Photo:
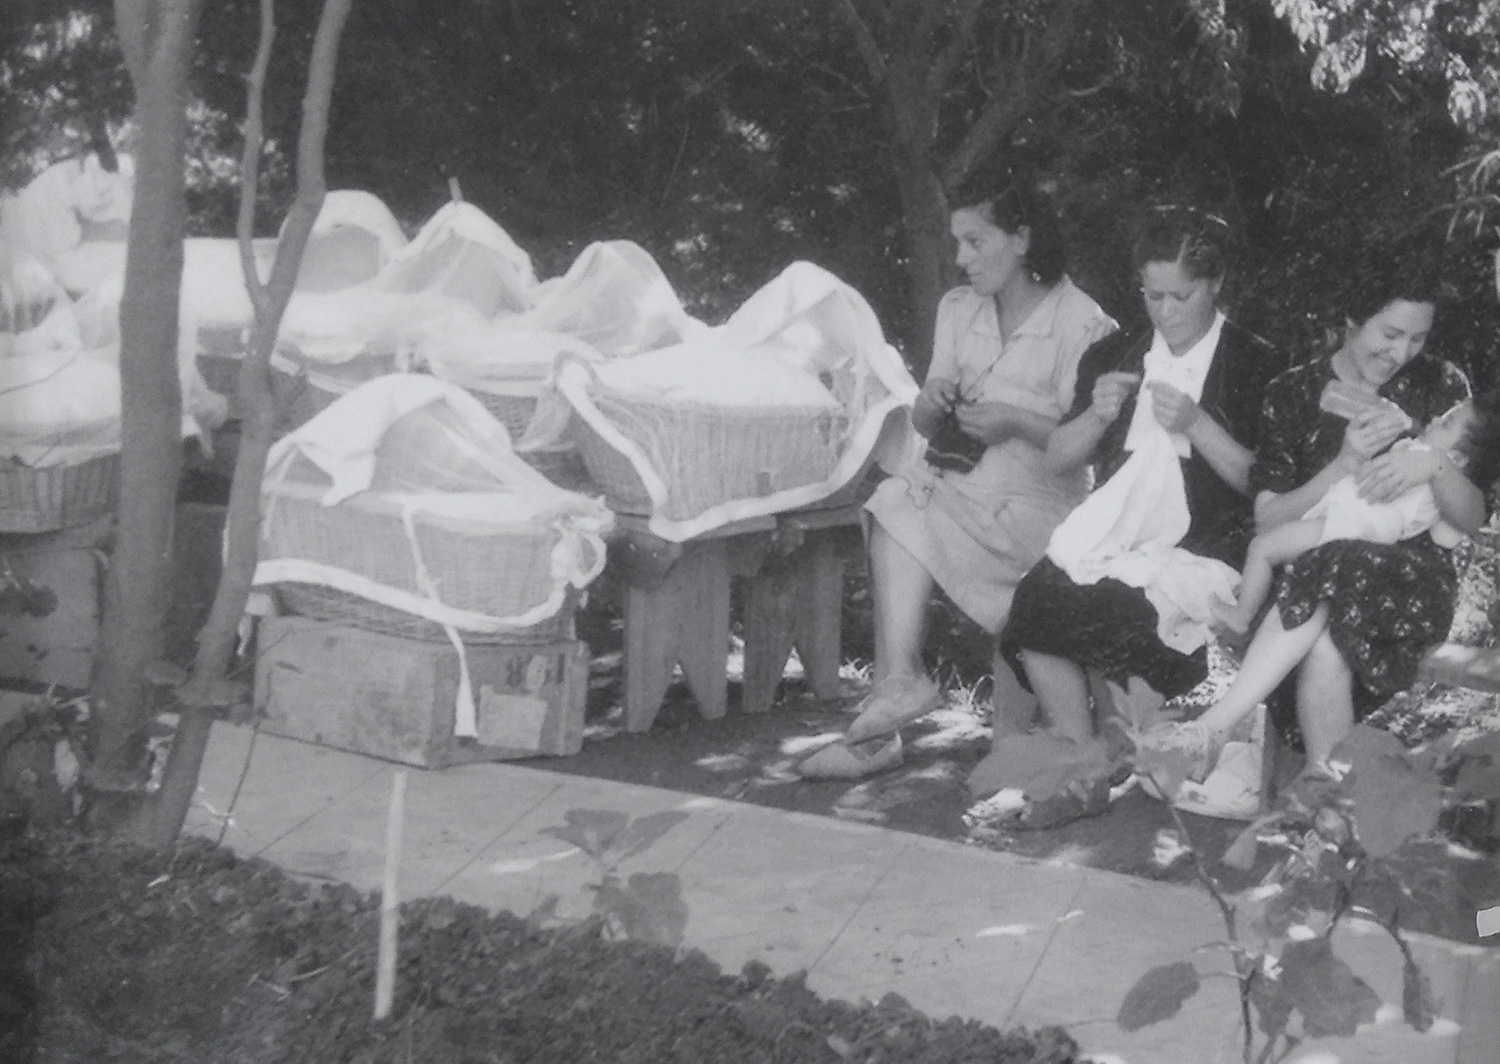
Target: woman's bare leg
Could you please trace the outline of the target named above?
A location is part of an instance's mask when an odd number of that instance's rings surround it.
[[[1209,731],[1219,734],[1226,732],[1256,708],[1307,657],[1327,628],[1327,605],[1321,605],[1307,621],[1291,630],[1283,627],[1278,608],[1270,610],[1247,650],[1239,671],[1227,692],[1197,720]]]
[[[1325,766],[1335,746],[1347,736],[1354,723],[1353,673],[1325,630],[1315,642],[1303,661],[1297,677],[1297,709],[1308,767]]]
[[[1077,741],[1085,741],[1093,737],[1094,729],[1089,709],[1089,690],[1088,681],[1084,668],[1067,659],[1022,649],[1021,657],[1028,679],[1052,732]]]
[[[934,587],[934,580],[920,561],[883,529],[877,519],[870,522],[869,549],[874,607],[875,639],[874,679],[877,683],[891,676],[919,676],[925,673],[921,655],[925,639],[927,610]]]

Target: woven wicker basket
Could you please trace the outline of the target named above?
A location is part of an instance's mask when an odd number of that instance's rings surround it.
[[[295,558],[356,573],[386,587],[427,598],[418,580],[411,542],[397,506],[377,495],[362,492],[335,506],[323,506],[319,501],[328,484],[324,476],[299,457],[285,482],[267,487],[261,546],[262,559]],[[445,606],[497,617],[518,615],[546,601],[554,591],[550,557],[558,534],[522,528],[497,533],[492,526],[469,526],[457,520],[420,517],[413,523],[423,563]],[[292,611],[334,619],[314,612],[308,594],[293,594]],[[478,641],[510,642],[515,631],[489,636],[464,631]],[[338,617],[354,625],[354,606],[345,602]],[[361,618],[368,622],[371,612],[360,598]],[[330,609],[328,595],[323,595],[321,608]]]
[[[512,442],[519,440],[527,428],[536,409],[538,400],[535,396],[497,394],[474,389],[469,389],[471,395],[478,399],[492,415],[504,425]]]
[[[35,468],[10,464],[0,464],[0,532],[15,533],[47,532],[86,524],[111,512],[118,501],[120,456],[115,452],[75,464]]]
[[[668,497],[660,512],[669,519],[685,520],[731,500],[756,498],[822,481],[832,474],[844,444],[848,421],[842,412],[819,408],[725,406],[621,396],[601,389],[592,396],[600,412],[648,457],[667,485]],[[589,473],[619,513],[652,514],[650,496],[631,462],[581,418],[576,421],[577,443]]]
[[[445,630],[437,623],[344,591],[315,584],[288,582],[276,586],[278,604],[284,612],[313,619],[424,642],[448,642]],[[574,608],[571,599],[552,617],[532,627],[497,633],[479,633],[468,630],[460,630],[464,643],[485,645],[546,643],[574,639]]]
[[[574,446],[559,446],[517,453],[526,463],[541,473],[553,483],[568,490],[587,495],[597,494],[600,489],[591,477],[580,452]]]

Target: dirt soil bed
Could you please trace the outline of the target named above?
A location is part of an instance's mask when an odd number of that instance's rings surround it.
[[[1077,1046],[1061,1029],[1003,1032],[972,1021],[932,1021],[897,998],[857,1005],[821,1000],[798,979],[774,979],[764,966],[750,964],[738,975],[723,974],[702,954],[604,939],[596,922],[551,930],[447,900],[423,900],[404,907],[394,1009],[383,1023],[371,1019],[379,909],[377,900],[346,887],[303,883],[260,860],[244,859],[200,841],[186,841],[173,853],[154,853],[71,840],[29,838],[0,842],[0,1059],[9,1064],[161,1064],[178,1061],[223,1064],[509,1064],[513,1062],[819,1062],[1066,1064],[1077,1059]]]

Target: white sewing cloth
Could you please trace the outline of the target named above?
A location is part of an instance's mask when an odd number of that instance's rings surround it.
[[[1047,556],[1077,584],[1092,584],[1109,577],[1141,589],[1158,613],[1157,635],[1164,645],[1188,654],[1208,642],[1214,598],[1231,599],[1240,579],[1236,571],[1218,560],[1203,558],[1176,547],[1191,526],[1181,467],[1185,438],[1168,432],[1153,416],[1144,383],[1154,380],[1167,382],[1198,401],[1224,321],[1221,313],[1203,339],[1182,356],[1172,357],[1159,333],[1146,360],[1142,387],[1125,445],[1132,452],[1126,462],[1059,525],[1048,544]]]

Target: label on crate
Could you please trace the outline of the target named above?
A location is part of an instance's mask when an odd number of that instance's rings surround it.
[[[541,750],[549,713],[557,711],[541,693],[548,683],[562,684],[563,656],[536,654],[529,658],[518,657],[506,663],[504,691],[484,682],[479,687],[477,738],[480,744],[520,750]]]

